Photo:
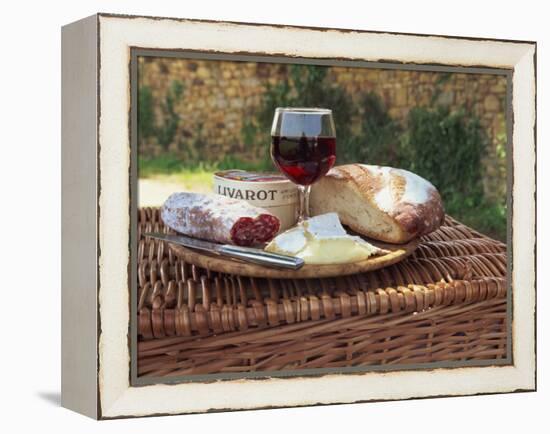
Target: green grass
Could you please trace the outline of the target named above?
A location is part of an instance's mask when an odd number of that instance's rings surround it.
[[[274,169],[270,161],[249,162],[227,156],[222,160],[218,162],[184,162],[183,160],[172,155],[164,155],[159,157],[149,158],[139,158],[138,163],[138,178],[143,179],[151,179],[165,183],[177,183],[187,190],[203,192],[211,191],[213,186],[213,174],[217,171],[237,168],[250,171],[273,171]]]
[[[153,178],[162,175],[167,175],[187,173],[189,174],[206,172],[211,173],[221,170],[233,169],[238,168],[242,170],[255,171],[273,171],[275,170],[270,160],[266,159],[258,162],[242,160],[231,156],[226,156],[221,160],[217,162],[187,162],[175,156],[167,154],[158,157],[148,158],[138,158],[138,178]]]
[[[155,178],[159,176],[163,176],[181,173],[181,172],[190,173],[199,173],[207,171],[211,172],[216,169],[208,164],[202,164],[202,163],[190,165],[186,164],[180,159],[171,155],[164,155],[159,157],[149,158],[138,158],[138,178]]]
[[[215,172],[205,170],[203,171],[189,171],[183,170],[183,171],[169,175],[158,175],[153,178],[155,180],[170,184],[180,184],[183,190],[188,191],[202,192],[204,193],[213,191],[213,173]]]
[[[150,179],[166,183],[178,183],[184,188],[191,191],[211,191],[213,183],[212,177],[214,172],[219,169],[211,164],[184,165],[181,160],[172,156],[163,156],[149,159],[139,159],[138,164],[138,177],[141,179]]]

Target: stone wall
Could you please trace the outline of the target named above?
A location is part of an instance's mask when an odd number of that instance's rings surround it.
[[[176,151],[183,145],[190,146],[198,142],[206,144],[205,158],[214,158],[222,153],[244,152],[241,135],[243,124],[247,118],[252,116],[261,103],[265,88],[269,84],[274,85],[286,75],[286,65],[247,62],[209,61],[156,58],[139,58],[139,78],[140,86],[150,86],[155,102],[164,98],[173,80],[179,80],[184,86],[183,96],[176,108],[181,120],[177,137],[180,143],[174,143],[170,146]],[[160,151],[154,143],[145,143],[146,150],[154,154]],[[162,119],[163,115],[160,106],[155,106],[157,119]]]
[[[242,139],[242,129],[245,121],[254,115],[260,106],[266,86],[276,84],[288,74],[287,65],[247,62],[193,60],[165,58],[139,58],[139,85],[150,87],[155,101],[163,100],[172,81],[177,80],[183,84],[183,97],[175,106],[180,119],[175,141],[170,146],[170,150],[177,151],[185,148],[206,153],[203,158],[216,158],[223,154],[246,153]],[[444,73],[340,67],[331,67],[327,77],[334,85],[344,88],[353,100],[365,92],[372,91],[381,96],[391,116],[403,122],[411,108],[439,104],[455,109],[461,107],[478,117],[492,143],[485,162],[488,173],[485,188],[487,192],[501,192],[505,185],[505,169],[501,159],[495,158],[505,144],[506,77],[488,74]],[[142,142],[140,152],[154,155],[161,151],[152,138]],[[161,120],[164,115],[160,107],[155,105],[156,117]]]

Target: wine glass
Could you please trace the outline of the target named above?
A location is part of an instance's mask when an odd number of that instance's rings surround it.
[[[335,163],[336,155],[336,140],[335,129],[331,110],[320,108],[276,108],[271,133],[272,138],[271,155],[274,162],[281,172],[299,188],[299,204],[298,223],[309,219],[309,196],[311,185],[317,181],[329,171]]]

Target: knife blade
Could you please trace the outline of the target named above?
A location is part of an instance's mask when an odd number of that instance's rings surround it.
[[[144,236],[153,238],[195,249],[217,254],[228,257],[265,266],[276,267],[298,270],[304,265],[304,260],[300,258],[269,252],[256,248],[244,247],[226,244],[219,244],[182,235],[158,233],[143,233]]]

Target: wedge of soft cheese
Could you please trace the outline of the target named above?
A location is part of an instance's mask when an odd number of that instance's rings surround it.
[[[383,253],[383,250],[367,242],[360,237],[348,235],[342,226],[336,213],[327,213],[309,219],[277,236],[266,246],[265,250],[302,258],[306,264],[336,264],[357,262],[377,254]]]

